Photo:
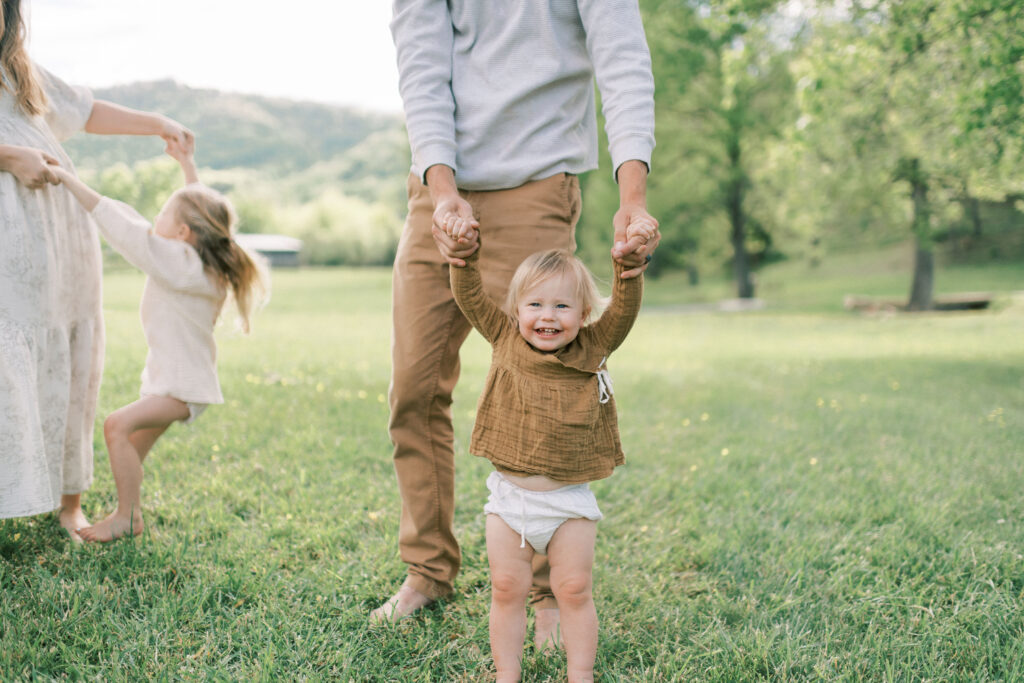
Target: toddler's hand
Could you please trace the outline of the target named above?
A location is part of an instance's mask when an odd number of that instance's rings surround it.
[[[626,237],[627,241],[636,237],[641,239],[643,243],[646,243],[657,234],[657,225],[652,221],[644,218],[634,222],[627,226]]]
[[[477,241],[478,233],[473,221],[469,219],[461,218],[454,213],[449,213],[443,218],[442,225],[445,233],[452,239],[461,244],[471,244]]]

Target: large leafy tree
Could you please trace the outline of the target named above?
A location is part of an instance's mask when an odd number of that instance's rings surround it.
[[[902,0],[898,2],[853,3],[838,12],[824,13],[798,67],[805,118],[805,137],[819,163],[848,186],[840,204],[857,203],[849,197],[871,198],[870,187],[875,184],[876,219],[909,225],[915,242],[914,271],[907,308],[920,310],[933,307],[935,215],[949,211],[954,202],[967,207],[975,193],[1005,193],[1018,175],[1022,108],[1021,59],[1024,54],[1024,8],[1008,0]],[[903,195],[905,219],[890,211],[897,190]],[[870,226],[877,236],[886,229]],[[863,216],[873,212],[865,206]]]

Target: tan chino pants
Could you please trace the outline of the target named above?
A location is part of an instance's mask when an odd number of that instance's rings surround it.
[[[471,328],[454,301],[450,290],[449,267],[435,245],[431,232],[433,206],[428,190],[416,176],[410,176],[408,184],[408,214],[397,252],[393,275],[392,377],[389,395],[391,414],[389,426],[402,505],[399,533],[400,556],[408,566],[410,586],[431,598],[449,597],[462,560],[452,527],[454,514],[454,437],[451,414],[452,392],[459,376],[459,351]],[[560,174],[512,189],[491,191],[462,191],[480,225],[482,247],[480,265],[486,292],[497,301],[502,303],[513,272],[525,257],[539,250],[554,248],[575,249],[575,229],[581,208],[578,178],[568,174]],[[533,603],[536,608],[554,607],[545,556],[537,556]]]

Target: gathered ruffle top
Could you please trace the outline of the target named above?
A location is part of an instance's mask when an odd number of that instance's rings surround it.
[[[524,474],[540,474],[565,483],[580,483],[606,478],[625,460],[618,433],[616,409],[607,374],[607,357],[624,341],[638,314],[642,298],[643,278],[621,279],[624,268],[616,263],[611,303],[597,321],[581,328],[576,339],[554,353],[539,352],[522,337],[516,323],[483,291],[477,253],[466,259],[466,268],[451,267],[451,285],[456,302],[471,323],[492,346],[492,361],[478,405],[470,446],[471,454],[489,459],[496,467]]]

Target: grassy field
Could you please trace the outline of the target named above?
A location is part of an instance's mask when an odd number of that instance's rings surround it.
[[[752,314],[679,313],[675,305],[727,293],[726,284],[685,292],[673,278],[653,285],[635,331],[611,361],[628,465],[594,487],[607,519],[600,524],[595,581],[600,620],[600,681],[1024,681],[1024,304],[1006,292],[1024,288],[1021,268],[940,271],[939,288],[1004,291],[994,313],[863,317],[841,312],[842,293],[905,295],[906,276],[839,263],[811,274],[789,264],[761,275],[768,309]],[[276,272],[274,298],[248,339],[220,329],[221,377],[228,404],[210,410],[192,427],[174,426],[147,462],[143,499],[148,530],[136,541],[73,547],[50,515],[0,522],[0,679],[485,681],[491,668],[486,621],[489,597],[481,513],[489,464],[465,452],[475,401],[486,370],[489,349],[476,335],[467,344],[455,406],[457,445],[457,530],[465,554],[455,599],[392,628],[368,629],[366,613],[396,588],[403,575],[396,538],[399,505],[385,427],[389,356],[389,275],[385,270]],[[102,415],[135,398],[145,351],[136,312],[142,278],[131,272],[106,277],[108,356],[100,408]],[[85,498],[88,515],[98,517],[113,506],[114,490],[101,440],[97,441],[97,481]],[[534,653],[525,650],[525,680],[560,680],[565,658]]]

